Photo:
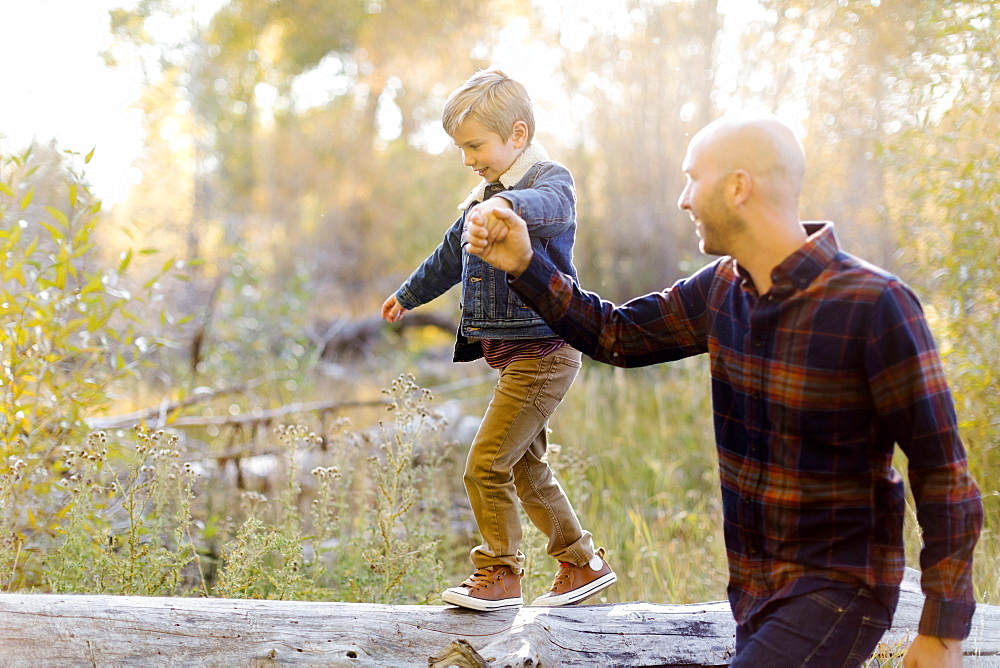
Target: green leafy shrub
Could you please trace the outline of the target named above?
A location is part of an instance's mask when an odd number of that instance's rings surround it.
[[[5,540],[32,551],[34,540],[57,531],[64,514],[51,491],[61,476],[58,451],[63,444],[82,442],[87,432],[85,416],[112,404],[115,384],[136,372],[150,353],[165,342],[153,329],[165,314],[154,301],[156,285],[174,269],[170,261],[139,289],[128,285],[127,272],[134,256],[130,250],[107,267],[98,248],[101,204],[90,192],[83,174],[75,171],[70,159],[51,148],[32,147],[17,156],[0,156],[0,460],[19,472],[7,480],[4,503]],[[37,584],[30,576],[24,586]],[[92,153],[82,158],[86,165]]]
[[[134,255],[127,251],[114,267],[102,267],[95,234],[100,218],[101,203],[90,194],[84,178],[63,161],[34,160],[31,148],[19,156],[0,157],[0,299],[3,317],[0,321],[0,395],[0,453],[45,458],[62,440],[84,432],[83,413],[100,409],[110,402],[109,387],[115,380],[134,371],[148,351],[164,343],[144,330],[153,288],[174,265],[170,262],[142,288],[145,294],[131,294],[124,277]]]

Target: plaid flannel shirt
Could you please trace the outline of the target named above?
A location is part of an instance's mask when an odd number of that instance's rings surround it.
[[[722,258],[665,291],[646,295],[617,306],[583,290],[537,252],[525,274],[508,282],[566,341],[596,360],[621,367],[649,365],[703,353],[710,355],[714,420],[730,577],[729,598],[736,621],[743,624],[770,602],[839,582],[865,585],[894,612],[903,571],[904,484],[891,463],[895,443],[904,451],[924,542],[920,558],[925,603],[919,629],[922,634],[962,639],[968,635],[975,606],[971,581],[972,553],[982,525],[982,500],[969,471],[942,365],[916,296],[899,279],[840,250],[830,223],[807,224],[808,242],[772,271],[772,290],[760,297],[732,258]]]

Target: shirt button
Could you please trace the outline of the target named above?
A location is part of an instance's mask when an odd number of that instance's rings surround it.
[[[613,354],[612,352],[612,357],[616,358],[619,357],[619,353],[618,352],[614,352]]]

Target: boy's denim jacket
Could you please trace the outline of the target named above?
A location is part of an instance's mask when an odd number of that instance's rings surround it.
[[[473,204],[482,201],[487,183],[482,182],[458,208],[463,212],[446,233],[441,244],[413,273],[396,292],[396,299],[403,308],[411,310],[436,298],[461,281],[462,287],[462,311],[454,357],[454,361],[470,361],[482,357],[480,338],[520,339],[558,338],[549,326],[508,287],[505,273],[463,250],[462,236],[466,215]],[[576,227],[575,211],[576,205],[575,186],[570,172],[561,164],[550,161],[542,146],[532,143],[500,178],[500,183],[508,189],[501,193],[526,222],[534,252],[542,252],[563,272],[577,278],[572,256]]]

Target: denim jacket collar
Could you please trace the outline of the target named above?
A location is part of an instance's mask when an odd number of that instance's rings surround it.
[[[541,161],[549,161],[549,156],[540,143],[533,141],[522,152],[506,172],[498,180],[508,189],[517,184],[533,165]],[[466,199],[458,206],[458,210],[467,210],[474,202],[482,202],[488,182],[484,179],[470,193]]]

